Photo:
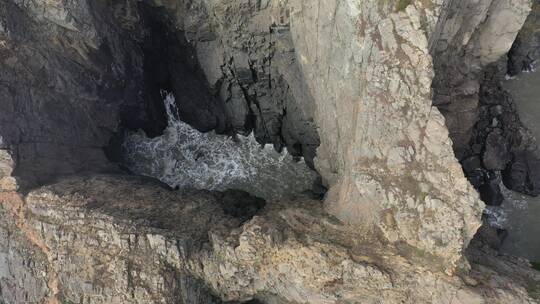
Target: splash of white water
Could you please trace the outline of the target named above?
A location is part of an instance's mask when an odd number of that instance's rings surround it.
[[[128,133],[122,145],[125,165],[135,173],[155,177],[173,187],[215,190],[237,189],[246,191],[268,200],[274,200],[286,198],[310,189],[316,178],[316,173],[307,167],[304,161],[295,161],[293,157],[285,151],[281,154],[275,151],[271,145],[260,146],[253,135],[232,137],[219,135],[214,132],[202,133],[180,120],[174,97],[171,93],[164,92],[163,96],[168,118],[168,125],[163,135],[155,138],[149,138],[141,131]]]

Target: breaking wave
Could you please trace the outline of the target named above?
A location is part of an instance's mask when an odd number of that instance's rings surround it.
[[[150,138],[141,130],[127,134],[122,145],[124,164],[135,173],[157,178],[172,187],[217,190],[236,189],[245,191],[268,200],[275,200],[290,197],[310,189],[317,177],[316,173],[307,166],[303,159],[296,161],[286,150],[282,153],[276,152],[272,145],[261,146],[256,140],[253,134],[246,136],[239,135],[234,137],[216,134],[215,132],[202,133],[180,120],[174,96],[170,93],[162,92],[168,119],[168,125],[163,135],[155,138]]]

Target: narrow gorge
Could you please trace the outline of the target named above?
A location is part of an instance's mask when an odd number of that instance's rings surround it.
[[[406,303],[540,303],[540,247],[537,236],[540,213],[540,156],[536,148],[540,115],[537,62],[540,57],[540,1],[536,0],[255,0],[0,0],[0,304],[245,303],[285,304]]]

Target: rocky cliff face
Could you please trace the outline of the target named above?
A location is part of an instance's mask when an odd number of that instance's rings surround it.
[[[540,279],[527,262],[509,258],[499,259],[479,242],[466,251],[481,222],[482,203],[455,156],[461,159],[480,148],[484,168],[502,170],[488,148],[499,143],[495,129],[474,147],[473,134],[480,128],[481,85],[488,69],[509,51],[530,10],[530,1],[484,0],[468,3],[457,1],[268,1],[78,1],[0,1],[0,101],[6,110],[0,113],[0,159],[1,211],[0,232],[5,236],[0,243],[0,297],[7,303],[198,303],[259,300],[268,303],[534,303]],[[304,157],[317,169],[329,190],[323,204],[303,197],[291,202],[269,202],[264,208],[255,200],[241,195],[200,191],[174,192],[148,180],[121,175],[95,175],[104,172],[121,172],[105,155],[114,156],[116,134],[123,129],[144,129],[150,136],[161,133],[166,123],[159,93],[163,89],[174,92],[181,118],[199,130],[233,134],[254,132],[259,141]],[[61,179],[53,185],[29,189],[54,179]]]
[[[485,266],[475,265],[471,273],[452,277],[442,274],[419,251],[412,251],[412,259],[405,258],[401,248],[381,243],[351,226],[345,225],[326,213],[318,201],[302,200],[272,204],[257,213],[235,212],[219,194],[207,192],[175,193],[141,179],[116,176],[95,176],[68,179],[54,185],[31,192],[26,198],[2,196],[2,218],[13,219],[11,203],[19,201],[26,210],[24,219],[15,217],[14,222],[4,221],[0,229],[3,235],[11,236],[0,252],[1,265],[10,265],[1,272],[2,296],[7,303],[39,303],[44,299],[56,303],[221,303],[213,294],[226,301],[246,301],[255,298],[268,303],[401,303],[533,303],[526,290],[519,285],[538,281],[539,275],[528,268],[527,262],[498,260],[489,253],[474,251],[485,265],[495,263],[503,275]]]

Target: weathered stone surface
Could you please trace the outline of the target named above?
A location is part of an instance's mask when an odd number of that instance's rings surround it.
[[[30,272],[27,279],[36,280],[43,275],[49,278],[47,282],[27,284],[25,292],[32,294],[27,303],[39,303],[43,294],[64,303],[83,301],[89,303],[174,303],[180,299],[185,303],[212,303],[214,294],[226,300],[243,301],[254,298],[271,303],[350,303],[355,302],[380,303],[534,303],[524,287],[525,281],[538,282],[539,274],[529,271],[527,263],[510,260],[501,263],[494,257],[481,260],[482,264],[473,264],[473,272],[451,277],[441,272],[445,268],[435,260],[427,261],[422,252],[407,246],[395,247],[370,237],[326,214],[319,202],[306,200],[269,205],[243,224],[239,219],[225,213],[218,195],[208,192],[174,193],[158,185],[139,178],[116,176],[94,176],[68,179],[54,185],[33,191],[26,198],[22,211],[27,221],[16,224],[4,220],[7,231],[25,231],[26,237],[33,236],[55,257],[43,260],[43,273],[37,272],[37,268],[25,264],[17,270]],[[10,220],[17,216],[10,207],[14,199],[2,195],[1,208],[4,217]],[[37,250],[33,253],[25,253],[23,261],[39,258],[44,253]],[[0,280],[1,291],[24,292],[19,288],[6,289],[7,280]],[[12,248],[1,242],[0,252],[12,252]],[[30,246],[19,242],[16,251]],[[493,270],[506,269],[503,277]],[[54,292],[50,291],[51,282],[57,282]],[[20,224],[27,225],[25,230],[15,229]],[[9,303],[18,303],[12,298],[4,298]],[[476,249],[469,254],[479,254]]]
[[[434,59],[435,71],[435,78],[433,82],[434,102],[444,115],[456,155],[461,160],[479,157],[483,158],[483,163],[477,165],[476,169],[469,168],[465,172],[468,178],[481,193],[483,200],[489,199],[488,204],[498,204],[500,200],[496,184],[486,177],[499,170],[503,170],[511,159],[510,151],[519,145],[517,138],[523,129],[512,105],[500,88],[500,82],[506,72],[505,55],[510,49],[528,14],[530,7],[530,1],[452,1],[445,7],[430,41],[432,55]]]
[[[239,0],[216,3],[211,1],[200,0],[189,3],[174,1],[146,1],[150,5],[144,10],[149,10],[159,18],[164,19],[166,30],[171,31],[171,35],[181,36],[192,49],[192,57],[196,57],[210,90],[219,100],[213,105],[205,101],[207,98],[190,99],[185,93],[193,91],[192,87],[198,86],[186,84],[186,75],[182,75],[174,66],[169,66],[169,72],[172,76],[173,90],[178,97],[181,118],[201,130],[216,129],[221,132],[255,133],[257,140],[262,143],[271,143],[279,150],[285,147],[294,155],[304,155],[311,165],[319,139],[313,120],[314,106],[310,92],[307,88],[295,56],[295,48],[291,39],[287,2],[277,1],[269,1],[265,4]],[[198,111],[211,111],[210,116]],[[173,59],[179,56],[168,56]],[[168,65],[166,60],[162,63]]]
[[[376,231],[393,244],[402,242],[442,259],[449,271],[453,271],[462,251],[478,227],[482,204],[463,175],[461,168],[454,157],[442,115],[432,106],[430,89],[433,70],[428,49],[427,29],[420,20],[438,14],[439,7],[425,6],[420,3],[412,4],[397,13],[393,4],[375,6],[371,3],[326,1],[320,5],[292,2],[292,31],[297,53],[317,106],[315,120],[322,140],[317,156],[317,167],[331,188],[326,200],[327,209],[341,219],[369,230]],[[447,219],[459,217],[463,220],[456,221]],[[428,24],[435,25],[432,18]]]
[[[202,131],[254,133],[261,143],[273,143],[278,151],[286,146],[291,154],[305,157],[312,164],[319,141],[313,121],[313,102],[297,64],[288,28],[289,24],[285,6],[276,0],[262,7],[241,0],[216,3],[201,0],[190,3],[179,1],[86,1],[74,3],[65,1],[10,1],[0,2],[0,49],[1,79],[0,95],[5,102],[0,118],[3,142],[17,159],[16,175],[21,177],[21,182],[27,186],[43,183],[55,175],[71,174],[82,171],[107,171],[112,169],[103,152],[113,134],[123,127],[134,129],[142,128],[151,136],[159,134],[166,125],[160,90],[173,91],[179,104],[181,118]]]
[[[531,161],[538,158],[529,152],[536,149],[536,141],[529,130],[528,131],[521,121],[512,98],[503,87],[507,62],[505,58],[485,69],[485,76],[481,88],[480,96],[479,119],[473,133],[472,145],[480,148],[476,152],[473,148],[472,153],[483,157],[483,164],[478,168],[485,173],[493,175],[502,170],[503,177],[507,180],[513,169],[518,170],[525,169],[524,174],[537,175],[533,166],[525,167],[513,163],[519,160],[516,155],[528,154]],[[506,186],[515,191],[520,191],[524,193],[531,193],[531,191],[523,192],[524,187],[514,187],[514,183],[505,183]]]
[[[136,77],[142,67],[136,58],[141,55],[139,49],[122,35],[122,29],[112,24],[113,11],[100,5],[101,1],[79,3],[66,1],[0,1],[0,83],[0,97],[2,104],[0,115],[0,131],[2,138],[2,148],[8,148],[17,163],[14,174],[21,177],[22,184],[29,185],[49,180],[52,176],[90,170],[104,170],[109,168],[102,148],[107,145],[111,135],[117,129],[121,104],[137,107],[142,116],[146,116],[145,104],[136,88],[142,85],[142,80]]]
[[[507,164],[511,159],[506,139],[503,137],[502,130],[498,129],[493,130],[495,131],[490,132],[486,139],[486,150],[483,155],[483,164],[487,170],[500,171],[505,169]]]
[[[435,93],[434,102],[445,116],[457,156],[460,160],[477,156],[484,158],[483,165],[477,166],[479,170],[466,172],[468,179],[482,192],[492,187],[488,179],[478,182],[478,172],[482,171],[484,175],[503,170],[516,158],[511,155],[533,149],[536,145],[517,115],[512,98],[501,88],[507,72],[514,75],[523,69],[530,69],[538,54],[538,1],[487,1],[465,2],[454,1],[446,8],[448,19],[442,23],[440,18],[438,28],[433,37],[431,51],[434,58],[436,74],[433,85]],[[522,191],[523,187],[516,187],[512,190]],[[532,12],[528,15],[528,8],[532,4]],[[509,50],[508,59],[504,56]]]
[[[444,120],[431,101],[431,82],[433,72],[428,39],[436,29],[437,18],[444,10],[441,3],[415,3],[399,8],[392,3],[365,3],[329,1],[309,4],[298,1],[270,1],[264,6],[240,0],[220,3],[198,1],[188,4],[175,1],[110,3],[104,0],[86,4],[17,2],[3,5],[16,10],[28,31],[22,31],[16,21],[7,17],[8,43],[30,44],[27,61],[8,48],[9,56],[18,62],[8,79],[20,77],[19,93],[5,95],[12,104],[27,95],[22,87],[43,88],[43,79],[69,79],[39,94],[27,108],[34,109],[44,103],[50,114],[36,118],[27,110],[20,119],[22,134],[33,138],[16,138],[17,132],[10,132],[11,151],[17,151],[17,174],[45,180],[45,176],[73,173],[86,170],[101,171],[109,169],[101,149],[127,112],[127,125],[146,125],[130,115],[152,107],[149,98],[162,85],[169,85],[184,106],[201,129],[226,129],[228,125],[254,125],[257,138],[262,142],[273,142],[278,149],[285,145],[293,152],[311,158],[318,143],[315,123],[323,141],[317,155],[317,167],[331,190],[326,200],[327,209],[348,223],[358,224],[371,234],[381,233],[390,243],[405,243],[444,260],[449,272],[454,271],[462,251],[478,227],[482,204],[464,177],[453,155]],[[164,47],[163,58],[177,58],[168,64],[153,59],[156,55],[145,45],[152,42]],[[211,104],[220,104],[209,95],[199,94],[207,85],[223,98],[225,112]],[[254,120],[222,123],[224,113],[237,118],[247,112]],[[38,71],[44,60],[48,62],[45,77],[33,79],[28,71]],[[479,32],[479,37],[491,37],[492,31],[488,26]],[[65,39],[70,38],[71,44],[52,44],[51,40]],[[6,123],[17,117],[16,111],[6,114]],[[517,4],[508,9],[512,12],[526,9]],[[232,95],[245,100],[247,108],[239,100],[231,101]],[[144,68],[156,62],[156,72]],[[41,101],[42,95],[51,97],[50,101]],[[487,57],[492,51],[478,50]],[[25,122],[36,120],[40,127]],[[197,65],[207,74],[201,77]],[[156,109],[147,112],[152,119]],[[49,29],[40,33],[37,26]],[[193,79],[181,80],[192,73]],[[199,84],[205,76],[208,84]],[[177,45],[179,49],[169,49],[170,45]],[[148,76],[159,78],[148,82]],[[70,127],[73,122],[82,127]]]

